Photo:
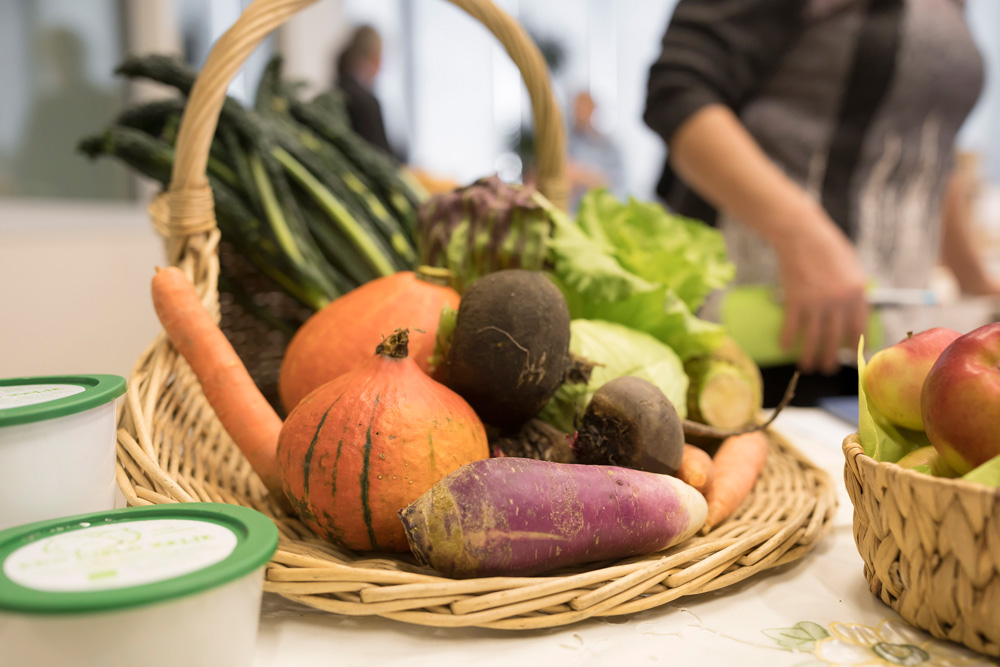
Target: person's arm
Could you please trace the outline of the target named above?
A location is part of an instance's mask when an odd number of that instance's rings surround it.
[[[1000,295],[1000,283],[988,274],[972,232],[972,199],[971,184],[966,172],[956,169],[949,179],[944,196],[942,215],[942,258],[946,266],[952,271],[962,292],[971,295]]]
[[[800,365],[805,371],[817,368],[832,372],[837,366],[837,352],[842,345],[854,346],[867,324],[868,311],[864,296],[865,277],[853,247],[824,210],[767,157],[736,116],[736,110],[753,95],[799,33],[805,3],[800,0],[680,0],[665,36],[661,54],[650,70],[645,121],[668,145],[670,163],[683,181],[707,201],[762,236],[776,250],[785,302],[785,320],[781,338],[786,349],[801,339]]]
[[[852,245],[818,203],[780,171],[762,151],[729,108],[711,104],[699,110],[678,129],[670,142],[670,158],[681,177],[711,203],[757,233],[770,243],[777,255],[784,296],[785,318],[781,336],[783,346],[790,348],[800,337],[802,346],[799,364],[805,371],[820,368],[830,373],[837,368],[837,353],[842,345],[854,346],[867,325],[868,309],[864,296],[865,276]]]

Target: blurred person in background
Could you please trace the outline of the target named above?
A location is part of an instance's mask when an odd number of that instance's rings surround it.
[[[376,29],[368,24],[355,29],[337,58],[336,64],[337,76],[337,86],[343,94],[346,108],[353,130],[372,145],[402,161],[401,156],[393,151],[387,138],[380,104],[373,91],[376,79],[381,69],[382,57],[382,39]]]
[[[838,350],[854,349],[870,318],[866,287],[926,288],[930,271],[942,258],[964,292],[995,295],[1000,289],[987,273],[972,241],[967,202],[968,184],[953,170],[955,136],[979,95],[984,67],[964,21],[961,0],[680,0],[664,37],[661,54],[650,70],[644,121],[666,141],[670,153],[657,193],[676,211],[719,226],[737,270],[734,286],[765,285],[780,287],[785,314],[779,342],[787,350],[799,349],[797,363],[764,368],[767,403],[773,404],[797,365],[805,374],[799,384],[798,404],[812,404],[819,396],[857,393],[857,369],[838,367]],[[907,313],[903,307],[880,313],[887,345],[905,336]],[[715,295],[716,318],[723,295]]]
[[[572,104],[568,142],[569,163],[567,169],[572,189],[571,196],[571,210],[575,210],[580,200],[587,190],[599,187],[606,187],[618,196],[622,196],[622,168],[619,151],[612,141],[595,127],[593,121],[596,105],[590,93],[584,91],[576,94]]]

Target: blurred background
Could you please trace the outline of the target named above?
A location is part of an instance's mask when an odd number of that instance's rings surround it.
[[[164,261],[160,239],[153,233],[145,208],[155,188],[111,161],[89,162],[74,150],[79,139],[102,128],[125,104],[168,94],[152,85],[127,84],[112,72],[127,53],[179,53],[195,68],[202,66],[212,45],[250,2],[241,0],[0,0],[0,285],[0,376],[52,373],[103,372],[128,375],[132,363],[159,330],[147,296],[154,265]],[[264,43],[230,87],[232,97],[251,100],[266,61],[275,53],[284,55],[286,76],[303,80],[307,93],[333,87],[336,54],[355,25],[370,24],[383,36],[382,67],[375,84],[391,149],[409,164],[439,178],[464,183],[493,172],[512,182],[528,177],[533,138],[529,104],[517,70],[489,32],[445,0],[323,0],[281,28]],[[517,19],[543,49],[568,125],[587,124],[599,140],[575,147],[599,167],[599,177],[618,194],[650,199],[664,160],[662,143],[641,121],[647,75],[674,6],[673,0],[495,0]],[[976,232],[995,272],[1000,273],[1000,4],[995,0],[966,0],[968,22],[986,63],[987,79],[983,95],[960,135],[961,161],[976,178]],[[973,304],[957,304],[971,320],[982,315]],[[940,291],[950,291],[947,276],[941,275]]]

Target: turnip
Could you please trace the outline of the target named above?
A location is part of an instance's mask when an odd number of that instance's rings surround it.
[[[448,475],[399,513],[412,551],[419,560],[451,577],[527,576],[566,566],[656,552],[687,539],[703,526],[708,509],[701,493],[674,477],[609,466],[566,464],[515,458],[495,458],[469,463]]]
[[[562,295],[553,283],[541,272],[514,269],[495,272],[478,279],[465,290],[443,361],[438,370],[442,382],[465,398],[486,423],[506,431],[514,431],[529,419],[537,414],[564,380],[571,365],[569,350],[570,330],[568,308]]]
[[[624,376],[607,382],[594,393],[581,420],[573,449],[579,463],[616,465],[654,473],[674,475],[681,464],[684,444],[684,432],[681,421],[674,407],[659,388],[643,378]]]

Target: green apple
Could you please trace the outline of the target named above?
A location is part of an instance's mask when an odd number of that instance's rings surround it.
[[[958,338],[940,355],[927,376],[921,399],[922,414],[926,432],[931,443],[951,467],[962,475],[1000,454],[1000,323],[993,323],[979,328]]]
[[[939,477],[954,478],[959,474],[950,467],[937,450],[932,446],[925,446],[915,450],[900,459],[897,463],[900,466],[906,468],[913,468],[923,465],[929,466],[931,475]]]
[[[880,414],[897,426],[914,430],[924,430],[921,412],[921,394],[925,379],[932,366],[944,350],[962,334],[948,328],[933,328],[916,334],[909,334],[906,339],[873,355],[864,371],[864,386],[869,403]]]

